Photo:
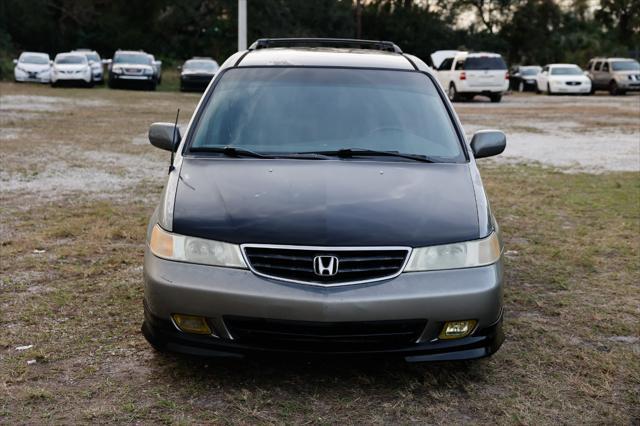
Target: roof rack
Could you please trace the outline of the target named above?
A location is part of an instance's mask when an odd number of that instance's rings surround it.
[[[279,47],[325,47],[348,48],[376,50],[399,53],[403,52],[395,43],[388,41],[380,41],[353,39],[331,38],[264,38],[256,40],[249,48],[249,50],[254,50]]]

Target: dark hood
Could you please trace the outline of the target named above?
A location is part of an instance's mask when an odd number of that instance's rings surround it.
[[[475,239],[479,237],[478,217],[473,186],[467,164],[433,164],[398,162],[310,160],[210,159],[184,158],[175,203],[173,231],[180,234],[236,243],[250,243],[343,246],[410,246],[414,247]]]

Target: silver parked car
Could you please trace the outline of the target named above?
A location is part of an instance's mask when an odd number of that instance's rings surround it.
[[[433,70],[417,57],[404,53],[392,42],[334,39],[263,39],[226,59],[204,94],[183,137],[173,123],[154,123],[148,131],[151,144],[172,153],[170,172],[160,202],[149,222],[144,264],[144,335],[156,349],[207,356],[240,357],[251,355],[381,355],[402,357],[410,362],[473,359],[492,355],[503,343],[503,245],[475,160],[503,152],[506,142],[504,133],[494,130],[479,131],[469,141]]]
[[[607,90],[612,95],[622,95],[629,91],[640,91],[640,64],[636,60],[628,58],[592,58],[587,65],[587,73],[592,82],[592,91],[601,90]]]

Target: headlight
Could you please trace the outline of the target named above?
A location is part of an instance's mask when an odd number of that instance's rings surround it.
[[[143,72],[145,75],[149,75],[153,74],[153,70],[149,69],[144,69]]]
[[[156,224],[153,229],[149,245],[152,253],[159,257],[171,260],[192,263],[226,267],[248,269],[243,257],[239,246],[233,244],[169,233]]]
[[[414,249],[406,266],[403,272],[409,272],[466,268],[477,267],[487,265],[494,263],[499,259],[501,252],[500,242],[495,232],[484,239],[452,244],[426,247]]]
[[[118,67],[113,67],[112,70],[113,73],[116,74],[121,74],[123,72],[122,68]]]

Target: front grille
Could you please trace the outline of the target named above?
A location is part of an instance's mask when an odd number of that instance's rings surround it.
[[[356,249],[326,248],[267,247],[255,245],[243,247],[248,262],[253,271],[261,275],[285,280],[322,285],[334,285],[378,280],[392,277],[400,273],[406,261],[410,248],[360,248]],[[314,259],[318,256],[334,256],[337,260],[337,273],[333,275],[318,275],[314,267]]]
[[[567,85],[572,86],[577,86],[581,85],[581,82],[575,81],[570,81],[566,82]]]
[[[387,321],[347,322],[320,322],[283,320],[230,316],[224,316],[223,320],[232,338],[239,343],[267,348],[322,351],[374,350],[400,348],[413,344],[418,340],[426,325],[426,319]]]
[[[143,69],[131,68],[124,68],[124,72],[128,74],[141,74],[143,73]]]

